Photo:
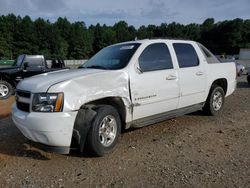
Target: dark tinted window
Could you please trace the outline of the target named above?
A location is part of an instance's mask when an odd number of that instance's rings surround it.
[[[191,44],[181,43],[174,43],[173,46],[175,50],[177,57],[180,69],[181,68],[197,66],[199,65],[199,60],[195,50]]]
[[[174,67],[173,66],[170,53],[168,47],[163,43],[159,43],[155,44],[152,44],[145,48],[141,55],[140,54],[139,61],[140,69],[144,72],[158,70],[166,69],[170,69]]]
[[[207,58],[209,58],[213,56],[210,51],[200,44],[199,45],[199,46],[202,51]]]
[[[26,56],[24,60],[24,62],[27,62],[28,63],[28,67],[39,67],[43,65],[43,61],[41,57],[39,55],[38,57]]]
[[[207,63],[211,64],[212,63],[220,63],[216,56],[213,55],[212,52],[211,52],[205,47],[201,44],[198,43],[199,46],[201,50],[205,56],[205,57],[207,61]]]

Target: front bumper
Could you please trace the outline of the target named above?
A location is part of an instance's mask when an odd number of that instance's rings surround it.
[[[49,148],[58,148],[56,149],[65,148],[69,148],[71,143],[72,136],[74,124],[77,112],[69,112],[47,113],[41,113],[33,112],[29,113],[18,110],[15,103],[12,107],[12,119],[18,129],[22,132],[24,136],[31,140],[48,146],[53,146]]]

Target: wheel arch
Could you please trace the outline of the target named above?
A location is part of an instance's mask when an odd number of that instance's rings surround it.
[[[76,142],[80,147],[80,152],[83,152],[85,145],[86,138],[91,126],[91,123],[94,118],[96,114],[96,107],[103,105],[109,105],[114,107],[117,111],[119,115],[121,120],[121,124],[122,128],[125,128],[126,124],[126,108],[122,98],[120,97],[105,97],[105,98],[94,100],[86,103],[81,106],[78,112],[77,116],[75,120],[72,138],[72,141],[76,140]]]
[[[223,91],[224,89],[225,96],[227,94],[228,84],[228,82],[226,78],[221,78],[214,80],[210,87],[210,93],[211,91],[212,90],[214,86],[218,86],[222,87]]]
[[[11,85],[14,89],[16,87],[16,83],[12,80],[10,76],[6,74],[0,74],[0,80],[2,80],[8,82],[10,85],[11,83]]]
[[[105,105],[109,105],[113,106],[116,109],[120,116],[122,125],[123,127],[126,123],[126,116],[127,114],[125,105],[121,97],[105,97],[105,98],[94,100],[87,103],[82,106],[90,105],[92,106]]]

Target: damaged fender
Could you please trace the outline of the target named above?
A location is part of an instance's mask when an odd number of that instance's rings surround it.
[[[77,141],[80,146],[80,150],[82,151],[84,147],[85,142],[87,135],[92,123],[92,121],[96,114],[95,107],[89,103],[99,100],[107,98],[114,98],[119,97],[122,101],[124,105],[125,109],[125,116],[124,120],[127,128],[130,128],[128,122],[132,122],[132,114],[133,106],[131,100],[130,94],[129,77],[126,71],[120,70],[107,70],[85,69],[80,69],[78,70],[70,71],[66,71],[59,73],[53,73],[58,75],[56,76],[66,77],[71,79],[65,79],[65,81],[55,82],[59,80],[54,80],[55,83],[50,86],[47,91],[49,93],[53,93],[64,92],[64,104],[63,111],[66,112],[78,111],[75,121],[74,125],[72,125],[73,131],[73,136]]]
[[[88,132],[92,124],[92,121],[96,114],[96,111],[90,106],[84,106],[79,110],[75,120],[73,131],[73,138],[75,138],[77,142],[80,146],[80,152],[83,152],[84,147]]]
[[[110,71],[106,70],[93,70],[95,69],[90,70],[80,70],[71,72],[79,76],[69,79],[59,83],[56,83],[49,88],[47,92],[55,93],[59,92],[64,91],[64,111],[78,111],[83,105],[93,101],[103,99],[109,97],[117,97],[121,98],[125,106],[126,110],[126,116],[125,121],[126,123],[132,121],[132,109],[133,105],[132,104],[130,95],[129,78],[128,74],[124,71],[120,70],[114,70]]]

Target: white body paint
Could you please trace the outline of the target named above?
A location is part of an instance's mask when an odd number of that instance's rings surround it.
[[[232,94],[236,87],[236,72],[234,63],[222,63],[208,64],[204,56],[197,43],[192,41],[172,40],[145,40],[141,41],[135,41],[141,44],[126,67],[120,70],[79,69],[77,70],[63,70],[39,75],[22,81],[18,84],[17,89],[32,92],[30,94],[47,92],[50,93],[64,92],[64,105],[63,112],[51,113],[24,112],[18,109],[14,103],[12,113],[13,120],[16,125],[26,137],[34,141],[53,146],[69,146],[71,141],[75,118],[80,107],[89,102],[108,97],[117,97],[121,98],[126,109],[126,116],[125,120],[128,124],[135,120],[200,103],[205,102],[212,84],[216,80],[222,78],[226,79],[228,84],[226,96]],[[162,70],[142,73],[138,70],[138,59],[140,55],[147,46],[154,43],[164,43],[168,46],[171,56],[173,64],[173,69]],[[177,42],[191,44],[195,49],[200,62],[199,66],[180,69],[172,43],[179,43]],[[32,96],[31,100],[26,102],[32,103]]]

